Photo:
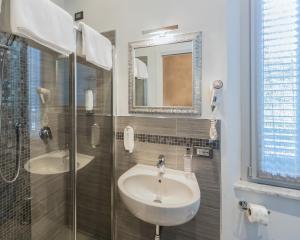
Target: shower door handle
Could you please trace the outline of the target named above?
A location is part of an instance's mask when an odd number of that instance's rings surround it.
[[[16,159],[20,166],[21,156],[21,130],[22,126],[21,123],[17,123],[15,126],[16,136]]]
[[[27,196],[29,197],[25,197],[24,200],[26,201],[30,201],[34,198],[31,196]]]
[[[17,123],[15,126],[16,138],[16,150],[18,155],[19,155],[20,151],[21,147],[21,140],[20,142],[21,134],[21,130],[22,126],[21,123]],[[17,156],[19,157],[21,156],[19,156]]]

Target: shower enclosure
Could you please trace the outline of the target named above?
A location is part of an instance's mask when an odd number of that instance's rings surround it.
[[[98,68],[73,55],[68,57],[61,55],[25,39],[1,32],[0,37],[0,240],[83,240],[87,239],[104,240],[111,239],[111,188],[113,127],[112,122],[112,72]],[[114,42],[114,32],[109,32],[108,37]],[[91,96],[87,100],[87,93]]]

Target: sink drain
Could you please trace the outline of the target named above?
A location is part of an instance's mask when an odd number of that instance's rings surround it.
[[[152,202],[158,203],[162,203],[162,201],[158,199],[156,199]]]

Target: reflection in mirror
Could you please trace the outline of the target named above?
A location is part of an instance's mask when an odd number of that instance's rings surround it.
[[[130,84],[130,97],[129,101],[131,112],[151,112],[174,113],[189,113],[200,114],[200,101],[201,95],[200,91],[201,69],[201,33],[194,33],[179,35],[170,40],[159,39],[155,41],[151,39],[139,42],[130,43],[130,66],[129,70]]]
[[[148,93],[147,95],[148,87],[147,85],[149,77],[148,62],[148,57],[146,56],[140,56],[135,58],[135,63],[134,67],[135,75],[135,91],[136,101],[135,105],[140,106],[148,106]]]
[[[192,41],[180,43],[160,45],[146,48],[141,48],[135,49],[135,89],[136,99],[135,106],[192,106]]]

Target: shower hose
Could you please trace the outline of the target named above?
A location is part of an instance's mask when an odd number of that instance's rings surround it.
[[[20,173],[21,163],[21,138],[20,140],[21,134],[21,125],[22,124],[18,123],[15,125],[16,141],[16,161],[17,167],[16,172],[12,179],[7,179],[9,178],[5,177],[0,166],[0,176],[3,181],[10,184],[10,183],[14,183],[18,178]],[[4,68],[6,53],[7,50],[6,49],[2,49],[2,50],[0,53],[0,63],[1,67],[0,74],[0,106],[2,106],[2,88],[4,73]]]

